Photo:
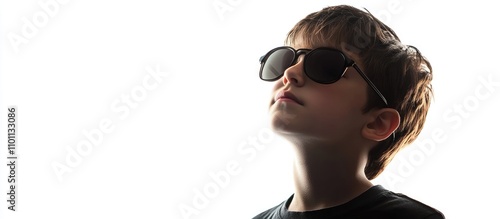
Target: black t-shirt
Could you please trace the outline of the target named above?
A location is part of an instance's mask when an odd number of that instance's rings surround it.
[[[294,212],[288,211],[288,207],[294,195],[279,205],[261,213],[252,219],[444,219],[444,215],[439,211],[407,196],[387,190],[380,185],[372,187],[368,190],[357,197],[348,202],[338,206],[318,210],[302,212]]]

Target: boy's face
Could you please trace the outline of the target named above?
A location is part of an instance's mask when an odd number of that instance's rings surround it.
[[[362,110],[367,101],[367,84],[354,68],[349,67],[343,77],[334,83],[330,84],[323,84],[317,83],[310,79],[304,72],[304,55],[301,55],[296,63],[286,70],[283,77],[276,81],[274,85],[270,106],[271,125],[276,132],[293,141],[311,141],[322,144],[348,145],[357,139],[361,139],[361,129],[364,124],[367,115],[363,114]],[[320,46],[311,47],[297,42],[290,46],[296,49],[314,49]],[[353,54],[346,53],[342,48],[333,48],[343,51],[344,54],[353,60],[362,68],[362,63],[356,62],[358,60]],[[286,98],[280,98],[284,92],[290,94],[296,97],[299,102]]]

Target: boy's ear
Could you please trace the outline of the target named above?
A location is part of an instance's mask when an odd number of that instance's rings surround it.
[[[372,116],[362,129],[362,136],[368,139],[376,141],[382,141],[389,137],[399,126],[400,122],[400,117],[399,113],[395,109],[389,108],[382,108],[371,112]]]

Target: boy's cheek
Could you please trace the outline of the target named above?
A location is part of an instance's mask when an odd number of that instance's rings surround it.
[[[285,82],[284,81],[285,75],[282,76],[282,77],[277,80],[272,82],[273,84],[273,90],[275,90],[279,89],[283,87]]]
[[[274,104],[274,97],[275,96],[269,98],[269,107],[272,107]]]

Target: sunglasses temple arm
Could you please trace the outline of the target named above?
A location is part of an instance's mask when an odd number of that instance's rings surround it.
[[[382,94],[371,81],[355,63],[354,62],[352,66],[353,66],[358,72],[369,85],[377,94],[383,101],[387,106],[388,104],[388,103],[386,99]]]
[[[369,85],[377,94],[384,102],[387,106],[388,104],[388,103],[386,99],[382,94],[371,81],[363,72],[354,62],[353,65],[352,65],[364,79]],[[395,133],[394,131],[391,135],[392,141],[394,143],[396,139],[395,138]]]

